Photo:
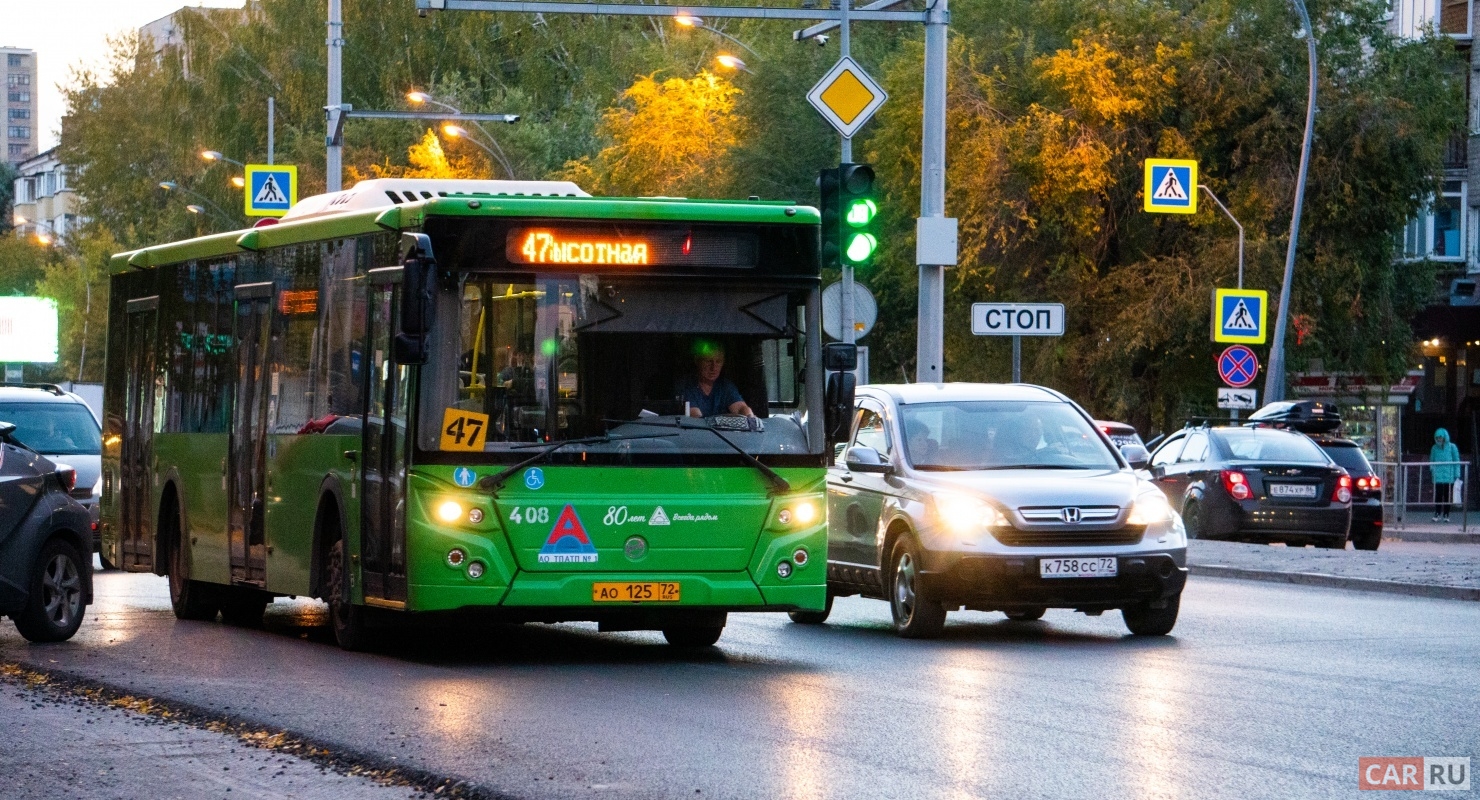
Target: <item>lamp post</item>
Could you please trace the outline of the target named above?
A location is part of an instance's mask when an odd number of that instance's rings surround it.
[[[745,62],[739,58],[729,54],[721,53],[716,56],[716,62],[722,67],[729,69],[736,69],[750,74],[754,74],[747,66]]]
[[[236,220],[208,198],[173,181],[163,181],[158,183],[159,188],[167,192],[179,192],[191,195],[205,205],[195,204],[186,204],[186,210],[198,215],[207,210],[217,214],[230,225],[236,224]]]
[[[759,53],[739,39],[723,31],[707,25],[701,17],[689,14],[680,14],[674,17],[674,22],[682,27],[689,28],[703,29],[733,42],[748,51],[755,56],[760,57]]]
[[[498,142],[481,123],[473,120],[473,125],[485,136],[492,147],[486,147],[470,137],[466,136],[466,129],[453,125],[444,126],[443,131],[454,138],[461,136],[479,145],[497,161],[510,180],[517,180],[511,164]],[[461,109],[437,99],[425,92],[413,90],[407,93],[406,99],[413,104],[428,104],[437,106],[455,114],[464,114]],[[507,122],[512,123],[520,118],[515,115],[508,115]],[[455,129],[461,133],[448,133],[448,127]]]
[[[202,159],[208,162],[214,163],[223,162],[238,166],[245,170],[246,166],[244,163],[228,157],[219,151],[213,150],[204,150],[199,154]],[[245,178],[241,176],[232,176],[229,180],[232,185],[237,188],[245,188]],[[272,162],[269,157],[269,164]]]
[[[442,126],[442,133],[450,138],[464,140],[478,147],[499,163],[512,178],[512,174],[503,160],[501,154],[469,135],[466,129],[454,124],[448,123]]]

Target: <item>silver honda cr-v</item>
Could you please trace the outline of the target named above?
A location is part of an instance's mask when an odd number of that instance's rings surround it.
[[[1093,615],[1118,608],[1132,634],[1163,635],[1174,627],[1186,578],[1186,537],[1180,518],[1172,512],[1163,494],[1134,470],[1145,466],[1146,450],[1134,444],[1117,450],[1079,406],[1059,392],[1034,385],[954,384],[875,385],[859,387],[851,435],[829,473],[828,608],[833,597],[859,594],[890,601],[895,630],[908,638],[940,635],[949,609],[1002,610],[1013,620],[1037,620],[1049,608],[1070,608]],[[821,623],[828,612],[792,612],[796,622]]]

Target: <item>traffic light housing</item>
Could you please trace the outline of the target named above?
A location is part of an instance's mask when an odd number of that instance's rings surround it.
[[[868,164],[843,164],[837,169],[839,249],[841,266],[869,267],[879,246],[876,223],[878,208],[875,198],[875,172]]]
[[[838,176],[839,168],[828,168],[818,171],[817,184],[820,194],[819,210],[821,223],[820,266],[826,269],[835,269],[840,267],[842,234],[841,227],[840,199]]]

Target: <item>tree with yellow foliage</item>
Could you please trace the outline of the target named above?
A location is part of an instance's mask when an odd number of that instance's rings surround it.
[[[486,160],[467,154],[448,155],[435,131],[428,128],[419,142],[409,147],[407,151],[409,166],[396,165],[389,162],[369,165],[369,172],[363,172],[351,164],[347,170],[349,179],[345,185],[351,185],[360,180],[375,178],[482,179],[490,177],[490,166]]]
[[[626,196],[653,195],[706,196],[728,183],[728,157],[738,142],[739,119],[734,108],[739,89],[722,77],[703,70],[692,79],[673,78],[660,82],[652,75],[641,77],[622,94],[622,103],[605,111],[597,134],[612,143],[595,156],[568,163],[565,176],[595,194]]]

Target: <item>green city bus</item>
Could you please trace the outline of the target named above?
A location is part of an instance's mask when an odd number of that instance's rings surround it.
[[[571,183],[379,179],[299,202],[277,223],[121,253],[112,258],[105,396],[101,542],[105,557],[123,569],[167,575],[176,616],[257,625],[275,595],[322,597],[341,647],[365,647],[382,625],[449,614],[507,622],[596,621],[601,630],[661,630],[674,645],[706,646],[718,641],[729,611],[821,612],[826,601],[825,473],[835,432],[852,413],[852,347],[821,344],[817,211],[794,203],[590,197]],[[695,396],[703,360],[722,359],[720,380]],[[698,416],[725,384],[743,400]]]

